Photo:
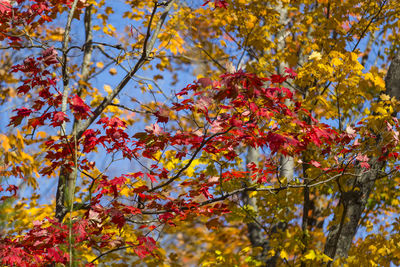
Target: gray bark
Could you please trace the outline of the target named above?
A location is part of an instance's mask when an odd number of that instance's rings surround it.
[[[69,13],[67,21],[63,38],[62,51],[62,67],[63,89],[63,94],[61,107],[61,111],[65,113],[67,110],[67,100],[69,96],[71,89],[69,85],[70,81],[69,73],[67,65],[68,63],[68,49],[71,27],[73,16],[75,12],[77,6],[78,0],[74,0]],[[71,180],[74,180],[74,173],[67,172],[66,168],[62,167],[61,168],[57,187],[56,200],[55,217],[61,222],[67,211],[67,209],[64,202],[65,202],[67,196],[71,195],[72,190],[67,190],[67,184],[71,183]],[[63,122],[61,126],[61,135],[67,135],[66,130],[66,122]]]
[[[367,203],[370,194],[378,177],[380,170],[384,167],[385,163],[376,158],[370,162],[371,166],[371,169],[364,173],[360,172],[359,176],[354,179],[352,189],[341,193],[340,201],[338,205],[342,205],[342,210],[341,214],[335,214],[334,221],[338,221],[340,223],[332,225],[329,229],[329,232],[325,246],[325,250],[324,253],[333,259],[342,258],[346,258],[357,230],[361,216]]]
[[[387,162],[379,161],[378,159],[378,155],[370,160],[370,170],[363,172],[361,168],[357,171],[358,175],[354,179],[352,189],[341,193],[340,202],[337,204],[342,206],[342,214],[335,214],[334,221],[338,223],[330,226],[324,253],[333,259],[342,258],[346,258],[357,230],[361,216],[367,203],[369,196],[375,185],[375,180],[379,178],[380,172],[385,166]],[[386,86],[386,94],[397,97],[397,99],[400,99],[400,52],[398,52],[391,63],[385,80]],[[377,133],[376,146],[380,146],[381,137]]]
[[[400,99],[400,52],[397,52],[391,63],[389,68],[387,74],[385,81],[386,85],[386,93],[391,96],[395,96],[399,101]]]

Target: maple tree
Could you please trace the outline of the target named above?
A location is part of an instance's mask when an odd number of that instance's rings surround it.
[[[1,202],[0,263],[6,266],[94,266],[100,263],[110,265],[187,266],[270,266],[293,265],[305,266],[376,265],[388,266],[400,263],[399,232],[399,140],[397,115],[400,93],[400,57],[398,40],[400,3],[386,0],[373,1],[333,0],[304,1],[222,0],[207,1],[77,0],[48,1],[40,0],[0,0],[1,84],[1,105],[8,111],[1,136]]]

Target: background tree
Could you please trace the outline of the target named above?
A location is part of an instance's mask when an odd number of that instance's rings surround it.
[[[395,217],[399,212],[397,149],[398,145],[397,119],[399,58],[397,42],[399,5],[394,1],[203,1],[102,1],[86,0],[44,1],[4,1],[0,2],[0,38],[2,42],[1,97],[8,126],[2,125],[1,184],[3,210],[0,255],[1,264],[23,266],[51,264],[135,264],[184,266],[189,265],[222,266],[339,265],[343,262],[365,266],[399,264],[399,224]]]

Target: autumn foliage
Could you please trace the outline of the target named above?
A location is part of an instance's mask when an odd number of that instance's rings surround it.
[[[0,181],[0,264],[6,266],[94,266],[100,263],[112,266],[281,266],[285,265],[304,266],[340,265],[387,266],[400,263],[399,237],[398,151],[399,145],[398,96],[391,85],[398,59],[395,36],[400,5],[386,1],[268,1],[224,0],[204,1],[125,1],[67,0],[61,1],[23,0],[12,1],[0,0],[0,39],[1,43],[0,94],[2,108],[11,110],[1,126]],[[371,63],[371,50],[380,45],[388,48]]]

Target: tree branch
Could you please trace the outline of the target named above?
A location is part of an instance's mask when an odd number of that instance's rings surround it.
[[[151,27],[158,4],[156,3],[149,21],[149,24],[146,35],[141,56],[133,68],[125,76],[113,91],[109,95],[105,97],[100,105],[96,108],[92,117],[85,121],[81,123],[77,126],[77,138],[79,139],[83,133],[97,118],[112,101],[121,91],[125,87],[129,81],[143,65],[147,61],[157,39],[157,37],[173,4],[177,0],[170,0],[166,5],[165,9],[157,23],[151,37]]]

